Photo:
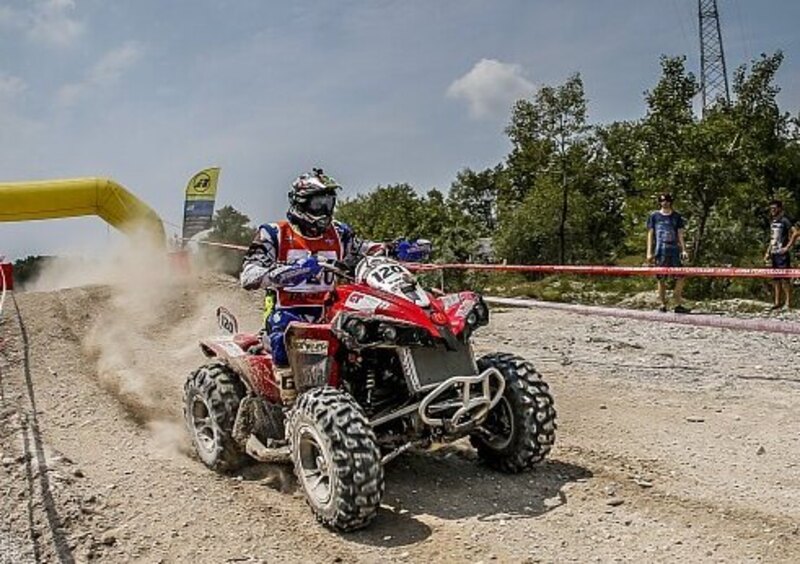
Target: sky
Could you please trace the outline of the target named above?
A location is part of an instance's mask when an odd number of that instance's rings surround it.
[[[658,80],[660,55],[686,55],[688,67],[699,74],[697,0],[347,0],[333,1],[207,0],[0,0],[0,182],[96,176],[112,177],[151,205],[172,228],[181,222],[184,184],[195,171],[213,165],[222,167],[217,205],[232,204],[259,223],[284,217],[287,187],[299,173],[320,165],[343,185],[346,197],[389,183],[408,182],[421,191],[435,187],[446,191],[461,168],[481,169],[499,163],[511,148],[503,130],[514,101],[580,72],[585,85],[592,123],[641,118],[644,111],[643,93]],[[800,106],[800,3],[795,0],[718,0],[729,72],[760,54],[781,49],[787,56],[778,77],[782,108],[796,114]],[[101,253],[117,236],[98,218],[0,224],[0,253],[14,258],[30,254]]]

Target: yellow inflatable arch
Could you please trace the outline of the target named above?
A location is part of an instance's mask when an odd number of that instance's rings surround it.
[[[79,178],[71,179],[26,182],[0,183],[0,221],[25,221],[97,215],[114,227],[127,234],[139,234],[143,231],[154,239],[158,243],[164,245],[165,235],[162,221],[155,211],[125,188],[111,179],[101,178]]]

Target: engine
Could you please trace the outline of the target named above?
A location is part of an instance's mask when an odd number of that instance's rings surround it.
[[[392,410],[409,400],[409,392],[398,356],[394,350],[388,349],[370,349],[357,353],[350,353],[351,357],[346,365],[346,372],[343,379],[348,392],[355,397],[366,413],[371,418]]]

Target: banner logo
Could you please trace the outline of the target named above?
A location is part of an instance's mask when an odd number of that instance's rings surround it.
[[[212,224],[218,179],[220,170],[217,166],[200,171],[192,176],[187,185],[185,192],[184,217],[182,235],[184,239],[189,239],[197,234],[210,228]]]

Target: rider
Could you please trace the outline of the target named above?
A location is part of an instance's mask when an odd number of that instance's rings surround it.
[[[333,273],[321,269],[320,260],[335,260],[353,263],[360,256],[391,252],[401,260],[422,260],[430,249],[425,243],[405,241],[392,245],[359,240],[349,226],[333,219],[337,191],[342,187],[319,168],[314,168],[311,173],[301,174],[293,183],[288,195],[290,204],[287,214],[287,221],[261,225],[245,256],[240,279],[242,287],[249,290],[262,288],[268,290],[265,305],[265,323],[277,378],[285,394],[291,397],[293,385],[284,340],[284,333],[291,322],[317,322],[322,315],[326,293],[334,287]]]

